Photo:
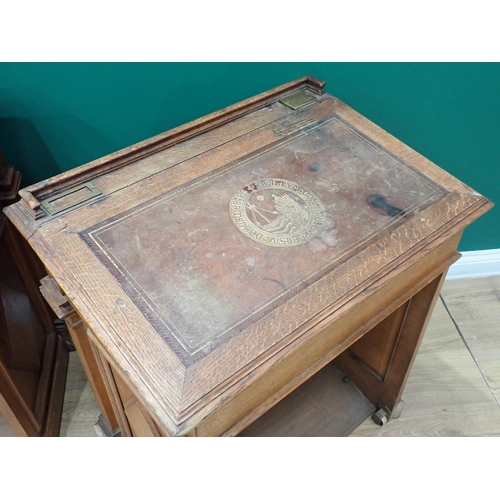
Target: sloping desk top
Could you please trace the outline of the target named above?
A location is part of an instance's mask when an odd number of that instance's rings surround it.
[[[23,190],[20,202],[5,212],[29,241],[67,297],[91,329],[95,341],[123,373],[161,425],[172,434],[183,434],[287,354],[305,343],[313,328],[368,293],[382,275],[402,268],[415,253],[432,251],[442,239],[459,231],[491,207],[491,203],[323,90],[324,83],[310,77],[303,78]]]

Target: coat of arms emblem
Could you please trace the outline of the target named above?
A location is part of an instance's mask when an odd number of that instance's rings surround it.
[[[307,242],[319,234],[323,228],[324,208],[318,197],[307,189],[292,181],[274,178],[257,180],[237,191],[233,196],[230,202],[230,214],[235,225],[244,234],[255,241],[271,246],[282,247],[296,246]]]

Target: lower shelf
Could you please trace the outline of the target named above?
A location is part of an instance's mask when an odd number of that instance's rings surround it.
[[[345,374],[332,362],[325,367],[281,401],[238,435],[242,437],[339,437],[348,435],[371,414],[375,411],[375,406],[348,380],[344,382]]]

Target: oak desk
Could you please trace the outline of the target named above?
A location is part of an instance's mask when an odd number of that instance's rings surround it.
[[[45,264],[49,276],[42,281],[42,293],[67,324],[108,426],[124,435],[212,436],[237,434],[333,360],[373,405],[382,423],[394,415],[416,352],[448,267],[460,256],[456,250],[463,229],[491,207],[490,202],[323,90],[324,82],[305,77],[20,191],[21,201],[5,211]]]

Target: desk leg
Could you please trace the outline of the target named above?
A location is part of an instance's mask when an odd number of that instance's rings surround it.
[[[396,418],[402,412],[401,396],[429,320],[445,277],[445,273],[433,280],[393,313],[381,322],[335,359],[335,362],[372,403],[382,411],[376,413],[374,419],[380,424],[391,418]]]

